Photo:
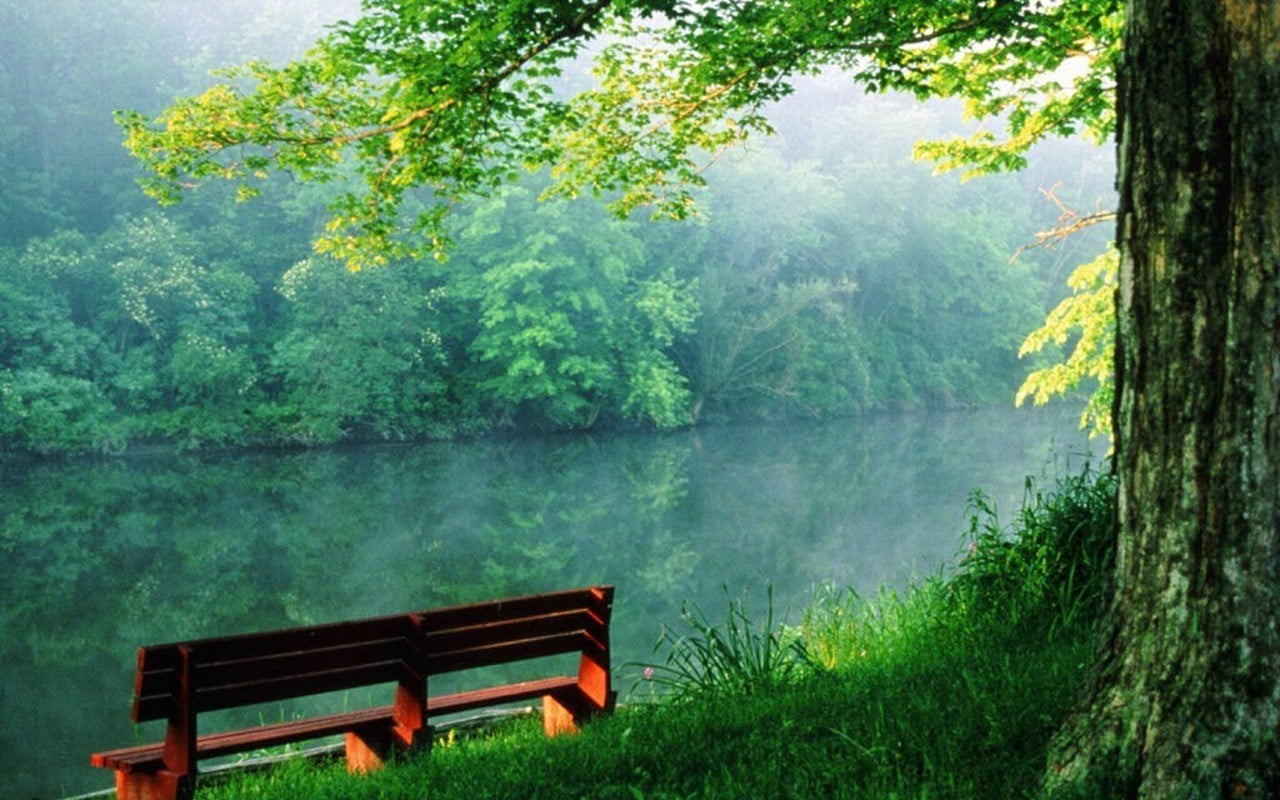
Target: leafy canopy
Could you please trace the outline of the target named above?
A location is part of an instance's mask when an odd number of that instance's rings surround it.
[[[970,137],[924,143],[918,151],[945,169],[963,168],[974,174],[1020,168],[1027,148],[1047,136],[1079,133],[1104,139],[1114,127],[1110,81],[1119,50],[1119,0],[869,0],[748,3],[733,0],[365,0],[361,18],[336,25],[303,58],[280,67],[254,62],[218,72],[221,81],[198,96],[178,99],[153,120],[136,111],[118,113],[131,152],[149,169],[143,187],[163,202],[175,202],[183,192],[213,177],[233,181],[241,198],[251,197],[272,170],[286,171],[307,182],[359,179],[333,202],[328,229],[316,246],[356,267],[445,251],[447,211],[467,196],[486,195],[526,170],[550,170],[546,196],[604,195],[620,215],[645,205],[676,219],[690,214],[703,169],[724,150],[769,129],[765,107],[791,92],[794,78],[836,67],[873,90],[908,91],[922,97],[960,97],[973,119],[994,121],[999,133],[982,126]],[[565,70],[575,61],[591,59],[591,85],[575,89]]]
[[[1050,312],[1042,326],[1027,336],[1018,353],[1023,356],[1040,351],[1052,344],[1063,347],[1074,336],[1074,343],[1066,360],[1033,371],[1019,389],[1015,399],[1018,406],[1028,399],[1041,406],[1056,395],[1065,395],[1083,382],[1094,381],[1095,389],[1081,414],[1081,428],[1090,428],[1091,436],[1112,434],[1111,411],[1114,395],[1115,328],[1114,301],[1120,256],[1113,247],[1094,260],[1076,268],[1066,281],[1073,292]]]

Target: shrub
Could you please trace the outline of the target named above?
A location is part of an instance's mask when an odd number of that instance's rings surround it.
[[[1049,612],[1055,624],[1067,626],[1100,617],[1108,597],[1114,557],[1115,533],[1115,476],[1086,466],[1080,474],[1059,479],[1053,493],[1045,494],[1028,477],[1024,503],[1011,530],[1001,526],[994,506],[983,492],[975,492],[970,499],[971,516],[967,550],[951,585],[959,597],[977,612],[989,608],[1015,620],[1029,613]]]
[[[647,680],[668,690],[675,699],[709,693],[752,694],[793,681],[802,675],[810,665],[810,659],[801,640],[784,627],[775,625],[772,587],[768,587],[766,614],[763,626],[757,629],[745,609],[743,601],[729,598],[726,623],[722,628],[712,624],[698,606],[683,606],[681,616],[688,633],[680,634],[664,627],[654,652],[666,650],[664,663],[645,666],[644,674]]]

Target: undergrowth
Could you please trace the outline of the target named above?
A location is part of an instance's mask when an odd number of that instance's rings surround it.
[[[361,799],[590,798],[634,800],[697,798],[1017,798],[1036,796],[1049,737],[1063,719],[1084,680],[1105,598],[1111,559],[1115,487],[1109,476],[1086,470],[1045,493],[1029,482],[1026,502],[1011,526],[1002,525],[986,496],[974,493],[970,529],[957,566],[900,592],[884,591],[869,599],[831,586],[820,590],[796,626],[775,625],[771,611],[758,626],[731,600],[725,625],[715,626],[696,608],[685,615],[685,633],[668,635],[651,675],[671,693],[664,702],[631,705],[588,726],[580,736],[545,739],[536,720],[520,720],[436,746],[431,753],[369,776],[347,777],[341,765],[287,764],[272,771],[202,786],[198,800],[256,798]]]
[[[645,681],[666,691],[667,699],[679,701],[704,698],[711,694],[746,696],[769,690],[801,678],[813,667],[804,639],[783,628],[775,627],[772,587],[770,586],[763,625],[754,625],[741,601],[728,597],[726,624],[722,627],[714,625],[699,608],[685,605],[681,616],[687,634],[665,627],[654,650],[666,652],[665,662],[645,666]]]

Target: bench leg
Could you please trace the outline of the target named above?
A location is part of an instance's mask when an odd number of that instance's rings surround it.
[[[345,737],[345,750],[348,772],[359,773],[375,771],[382,768],[390,754],[390,737],[384,734],[378,735],[371,732],[346,732]]]
[[[542,712],[544,731],[547,736],[555,736],[560,734],[577,732],[584,721],[598,711],[585,697],[576,692],[568,692],[557,695],[543,695]]]
[[[145,773],[132,773],[116,771],[116,792],[117,800],[191,800],[193,793],[193,781],[191,776],[178,775],[171,772]]]
[[[571,708],[562,702],[566,698],[558,698],[551,695],[546,695],[542,697],[543,702],[542,714],[544,730],[547,736],[555,736],[560,734],[577,732],[579,726],[576,716]],[[576,704],[570,702],[570,706]]]
[[[608,696],[608,702],[602,709],[579,691],[567,691],[554,695],[544,695],[542,711],[544,730],[547,736],[576,732],[584,721],[601,713],[612,711],[616,695],[611,692]]]
[[[407,753],[429,748],[431,728],[427,727],[414,732],[406,732],[398,729],[378,728],[350,731],[345,734],[345,749],[348,771],[355,773],[375,771],[383,768],[388,760],[396,753]]]

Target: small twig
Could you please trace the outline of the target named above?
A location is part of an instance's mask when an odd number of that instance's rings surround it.
[[[1048,189],[1040,188],[1040,193],[1060,209],[1060,215],[1052,228],[1034,234],[1034,242],[1020,246],[1009,259],[1009,263],[1016,261],[1025,251],[1042,247],[1047,248],[1094,225],[1115,220],[1117,215],[1114,210],[1101,210],[1083,215],[1069,206],[1055,193],[1061,182]]]

